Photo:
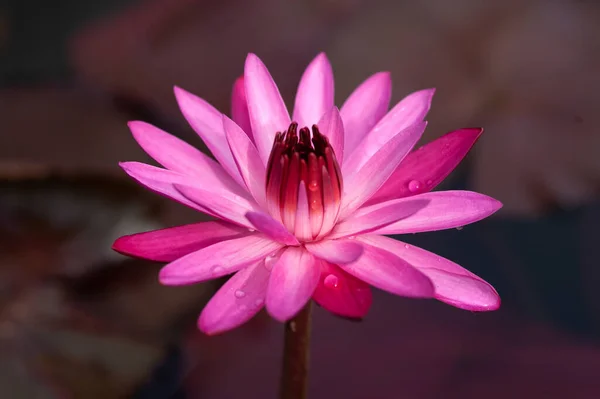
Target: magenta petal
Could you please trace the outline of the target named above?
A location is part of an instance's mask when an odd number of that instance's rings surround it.
[[[492,286],[479,277],[458,265],[437,255],[417,247],[386,237],[375,235],[361,236],[363,242],[373,245],[391,252],[408,262],[430,278],[435,288],[435,297],[444,302],[457,307],[474,311],[490,311],[500,308],[500,298]]]
[[[123,254],[159,262],[170,262],[191,253],[219,242],[240,237],[248,234],[248,230],[235,225],[219,221],[210,221],[139,233],[120,237],[113,244],[112,249]]]
[[[181,194],[174,186],[174,184],[192,185],[197,183],[193,177],[181,175],[180,173],[137,162],[121,162],[119,164],[128,175],[138,182],[151,190],[163,195],[192,208],[214,216],[214,213],[202,206],[190,200]]]
[[[298,241],[293,234],[292,234],[278,221],[277,221],[270,216],[263,213],[255,212],[249,212],[244,215],[248,220],[256,229],[272,239],[286,245],[299,245]]]
[[[334,151],[334,153],[339,164],[342,164],[344,153],[344,125],[338,110],[337,107],[333,107],[325,113],[319,121],[318,125],[320,132],[327,137]]]
[[[344,122],[345,134],[345,146],[344,151],[347,155],[351,154],[363,138],[371,129],[386,113],[389,106],[391,95],[391,80],[389,72],[380,72],[371,76],[358,87],[350,96],[342,106],[340,113]]]
[[[323,114],[331,109],[334,104],[334,80],[332,68],[329,61],[324,53],[320,53],[309,65],[305,71],[300,81],[295,101],[295,106],[293,114],[293,119],[302,127],[306,126],[310,128],[313,124],[317,123]]]
[[[244,80],[243,76],[237,79],[234,84],[232,94],[232,98],[231,113],[233,121],[240,127],[241,127],[251,140],[253,140],[249,114],[245,92]]]
[[[322,261],[320,281],[312,297],[314,301],[327,310],[340,316],[352,318],[361,318],[366,315],[372,303],[372,292],[369,285],[347,273],[335,265]]]
[[[288,320],[295,316],[306,304],[310,299],[319,281],[321,266],[321,261],[317,259],[304,249],[299,247],[287,247],[283,252],[278,260],[273,266],[267,289],[266,302],[266,306],[267,310],[272,317],[283,322]]]
[[[305,249],[317,257],[333,264],[345,264],[354,262],[359,259],[363,252],[362,245],[354,240],[348,239],[341,239],[337,240],[323,240],[318,242],[305,244]]]
[[[255,143],[262,160],[265,165],[267,164],[276,132],[280,132],[286,130],[290,124],[289,114],[277,87],[265,65],[255,54],[249,54],[246,60],[244,75],[245,90],[252,129]]]
[[[229,175],[240,184],[244,184],[239,174],[225,136],[222,123],[222,114],[204,100],[180,88],[175,87],[174,92],[181,111],[184,116],[190,125],[194,130],[202,139],[211,152]]]
[[[181,193],[186,198],[202,207],[206,208],[214,214],[221,218],[246,227],[253,228],[244,215],[248,212],[259,212],[260,208],[251,198],[233,194],[229,192],[211,187],[197,187],[175,184],[175,189]]]
[[[328,238],[338,238],[368,233],[405,219],[425,208],[429,201],[426,199],[409,198],[407,199],[386,202],[379,204],[360,208],[354,212],[346,219],[338,223]]]
[[[385,183],[396,168],[420,138],[426,126],[426,122],[420,122],[404,130],[395,136],[383,147],[376,153],[358,170],[348,176],[344,182],[344,191],[340,216],[341,220],[363,204],[367,200]]]
[[[430,89],[413,93],[402,100],[391,110],[370,130],[352,153],[348,154],[352,159],[342,167],[344,171],[350,171],[357,170],[368,161],[368,159],[397,134],[417,123],[422,122],[431,105],[431,100],[434,93],[434,89]]]
[[[269,276],[269,271],[265,268],[263,260],[259,262],[240,270],[227,281],[211,299],[202,311],[198,321],[198,328],[207,335],[214,335],[238,327],[249,320],[263,308]]]
[[[434,296],[434,286],[428,277],[412,265],[391,252],[372,245],[367,239],[363,239],[364,235],[355,239],[363,244],[363,254],[356,262],[344,265],[339,265],[342,269],[357,278],[374,286],[397,295],[411,297],[429,298]]]
[[[388,201],[373,206],[385,206],[382,204],[398,204],[411,199],[427,201],[427,205],[405,218],[374,231],[377,234],[401,234],[434,231],[459,227],[485,219],[503,206],[499,201],[485,195],[468,191],[437,191],[412,197]]]
[[[162,284],[169,285],[184,285],[214,279],[235,272],[277,251],[282,245],[271,240],[260,234],[254,234],[243,237],[220,242],[189,254],[168,264],[161,269],[159,279]]]
[[[223,116],[223,124],[229,146],[233,155],[240,174],[246,186],[259,205],[266,206],[265,193],[265,176],[266,174],[265,167],[253,143],[240,127],[228,117]]]
[[[366,204],[372,204],[392,199],[405,197],[430,191],[449,175],[465,156],[483,132],[482,128],[465,128],[448,133],[410,153],[402,162],[383,186],[368,200]],[[413,180],[412,191],[409,189],[409,184]]]

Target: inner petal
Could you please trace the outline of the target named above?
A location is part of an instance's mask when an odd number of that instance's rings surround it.
[[[335,223],[339,211],[342,188],[342,177],[334,151],[327,138],[320,131],[317,125],[312,125],[312,132],[307,126],[298,130],[298,123],[292,122],[286,131],[276,134],[267,167],[266,192],[268,210],[274,218],[282,222],[287,229],[303,242],[311,241],[328,233]]]

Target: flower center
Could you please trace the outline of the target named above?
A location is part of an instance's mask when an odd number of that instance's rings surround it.
[[[267,167],[266,194],[268,208],[272,216],[283,223],[289,231],[302,241],[310,241],[320,238],[329,233],[335,224],[339,210],[342,190],[342,176],[333,150],[325,136],[321,134],[316,124],[312,128],[312,137],[309,129],[305,127],[298,132],[298,124],[293,122],[285,132],[277,132]]]

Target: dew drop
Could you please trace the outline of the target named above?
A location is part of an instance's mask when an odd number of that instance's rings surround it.
[[[275,255],[275,253],[272,254],[267,256],[264,261],[264,266],[267,270],[271,270],[276,260]]]
[[[212,272],[215,276],[219,276],[223,274],[225,271],[226,270],[222,267],[217,265],[212,268]]]
[[[457,228],[456,226],[456,230],[460,231],[461,230],[465,227],[461,226],[458,226]]]
[[[258,307],[262,306],[264,302],[263,299],[256,299],[254,303],[255,306]]]
[[[338,277],[332,274],[330,274],[326,276],[323,283],[324,283],[325,287],[330,288],[337,288],[339,284],[339,280]]]
[[[319,209],[319,205],[317,200],[313,200],[310,205],[311,209],[315,211]]]
[[[318,182],[314,180],[308,184],[308,189],[311,191],[316,191],[318,188]]]
[[[250,228],[248,228],[248,231],[251,233],[255,232],[257,230]]]
[[[244,291],[240,290],[236,290],[235,293],[235,297],[238,298],[242,298],[246,296],[246,293]]]
[[[404,245],[405,249],[409,249],[410,247],[410,245],[408,244],[406,244]]]
[[[414,193],[420,190],[422,186],[421,182],[420,182],[417,180],[411,180],[408,184],[408,188],[410,192]]]

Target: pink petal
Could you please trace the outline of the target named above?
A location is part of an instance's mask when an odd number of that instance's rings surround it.
[[[383,147],[368,160],[360,169],[349,176],[344,182],[344,192],[340,217],[342,219],[359,207],[375,193],[387,180],[396,168],[420,138],[426,126],[426,122],[420,122],[404,130],[395,136]]]
[[[435,288],[435,297],[444,302],[460,308],[475,311],[490,311],[500,308],[500,299],[495,289],[481,278],[452,262],[420,248],[412,246],[390,238],[376,235],[361,236],[361,241],[391,252],[417,268],[431,280]]]
[[[310,299],[319,281],[321,266],[321,261],[315,258],[308,252],[302,248],[298,247],[287,247],[273,267],[268,285],[266,299],[266,306],[267,310],[272,317],[283,322],[288,320],[295,316],[306,304]]]
[[[182,113],[190,125],[202,139],[213,155],[222,166],[225,171],[237,182],[243,186],[243,182],[236,166],[225,136],[223,129],[222,114],[204,100],[178,87],[174,87],[174,92],[178,103]]]
[[[367,314],[372,302],[372,293],[369,285],[347,273],[338,267],[327,262],[322,262],[321,273],[319,283],[313,294],[313,300],[327,310],[333,313],[344,317],[355,318],[362,318]]]
[[[360,236],[355,239],[364,245],[362,256],[356,262],[344,265],[339,265],[342,269],[357,278],[376,287],[400,296],[429,298],[434,296],[434,288],[432,283],[426,275],[407,262],[391,252],[374,246],[367,240]]]
[[[248,220],[256,229],[275,241],[279,242],[286,245],[299,245],[298,241],[293,234],[292,234],[278,221],[277,221],[270,216],[263,213],[253,212],[249,212],[244,215]]]
[[[254,145],[250,139],[238,125],[226,116],[223,116],[223,124],[229,146],[236,162],[237,167],[245,185],[259,205],[266,206],[265,193],[265,180],[266,170]]]
[[[264,164],[266,165],[272,148],[276,132],[280,132],[286,130],[290,124],[290,120],[289,115],[278,89],[269,72],[266,67],[258,57],[253,54],[249,54],[246,60],[244,75],[245,91],[248,103],[248,107],[254,139],[259,153]]]
[[[174,186],[174,184],[192,185],[197,183],[193,177],[181,175],[180,173],[137,162],[121,162],[119,164],[127,174],[138,182],[151,190],[156,192],[192,208],[214,216],[214,213],[183,196]]]
[[[175,189],[181,193],[187,199],[207,209],[219,217],[237,224],[251,228],[253,227],[244,216],[248,212],[259,212],[260,208],[251,198],[238,195],[212,187],[197,187],[175,184]]]
[[[237,271],[277,251],[282,245],[271,240],[260,234],[255,234],[220,242],[189,254],[170,263],[160,270],[159,279],[162,284],[169,285],[181,285],[194,283],[217,278]]]
[[[245,92],[244,80],[243,76],[236,79],[233,87],[231,113],[233,121],[240,127],[241,127],[251,140],[253,139],[252,131],[251,129],[250,120]]]
[[[391,201],[366,207],[360,208],[353,213],[346,219],[336,225],[328,238],[338,238],[362,234],[376,230],[392,224],[397,224],[426,207],[429,201],[426,199],[409,198],[401,200]]]
[[[213,335],[227,331],[239,326],[248,321],[263,308],[266,294],[266,290],[270,273],[265,267],[263,261],[258,262],[239,271],[228,280],[211,299],[202,311],[198,321],[198,328],[206,334]]]
[[[351,94],[342,107],[340,113],[344,122],[345,134],[345,144],[344,153],[351,154],[363,138],[371,129],[385,114],[388,108],[391,96],[391,78],[389,72],[380,72],[371,76],[365,81]]]
[[[410,127],[416,123],[422,122],[431,105],[431,100],[435,90],[431,89],[413,93],[402,100],[377,123],[374,128],[370,130],[352,153],[348,154],[350,158],[343,168],[344,171],[349,171],[358,170],[372,156],[399,132]]]
[[[338,110],[337,107],[333,107],[325,113],[319,121],[318,125],[320,132],[327,137],[332,147],[339,165],[341,165],[343,161],[344,149],[344,125]]]
[[[140,145],[149,155],[166,168],[180,173],[186,175],[199,177],[203,179],[209,178],[213,181],[222,181],[221,185],[227,185],[233,189],[237,184],[234,181],[225,171],[223,167],[195,148],[176,137],[154,126],[144,122],[132,121],[128,125],[135,139]]]
[[[398,204],[410,199],[416,199],[427,201],[426,206],[405,218],[374,231],[377,234],[401,234],[434,231],[459,227],[484,219],[497,211],[503,205],[498,201],[485,195],[468,191],[439,191],[422,194],[412,197],[388,201],[374,206],[384,206],[381,204]]]
[[[467,128],[450,132],[418,149],[409,154],[402,162],[383,186],[368,200],[366,204],[372,204],[392,199],[405,197],[430,191],[449,175],[465,156],[483,132],[482,128]],[[408,185],[412,182],[412,192]]]
[[[359,259],[363,252],[362,244],[350,239],[341,239],[339,240],[323,240],[318,242],[305,244],[306,249],[315,256],[321,259],[334,264],[345,264],[354,262]]]
[[[191,253],[219,242],[240,237],[249,234],[247,230],[231,224],[219,221],[211,221],[180,226],[124,236],[117,239],[112,246],[114,250],[126,255],[137,257],[160,262],[170,262]]]
[[[306,126],[310,128],[312,125],[317,123],[324,113],[330,110],[334,104],[334,80],[332,68],[329,61],[324,53],[320,53],[309,65],[305,71],[300,81],[295,101],[295,106],[293,114],[293,119],[302,127]]]

